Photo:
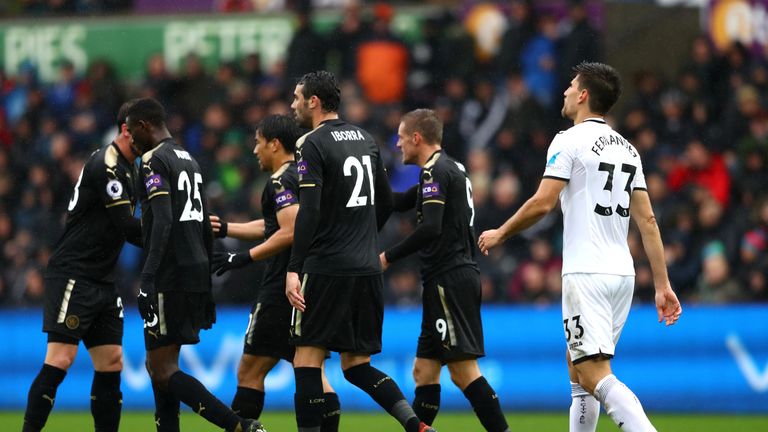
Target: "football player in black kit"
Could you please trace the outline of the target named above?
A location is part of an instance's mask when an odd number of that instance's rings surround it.
[[[125,123],[126,111],[132,102],[122,104],[117,116],[118,134],[111,144],[96,151],[88,158],[81,172],[68,205],[65,231],[50,258],[45,276],[43,331],[48,333],[47,351],[43,367],[30,387],[23,428],[24,432],[38,431],[43,428],[53,407],[57,389],[75,358],[81,339],[87,348],[95,369],[91,391],[91,406],[96,432],[118,431],[122,401],[120,378],[122,364],[123,306],[114,284],[114,268],[125,240],[141,247],[141,228],[139,220],[132,216],[136,200],[134,183],[139,175],[132,161],[140,154],[133,144]]]
[[[178,358],[181,345],[199,343],[199,330],[210,328],[215,321],[215,306],[211,294],[210,261],[213,236],[208,215],[201,171],[196,161],[173,140],[165,124],[165,110],[155,99],[145,98],[137,101],[129,108],[127,115],[128,129],[142,154],[142,175],[144,186],[139,192],[142,206],[143,241],[147,255],[141,277],[138,305],[144,324],[144,337],[147,354],[146,366],[152,381],[156,407],[155,419],[157,431],[179,431],[179,402],[182,401],[207,420],[228,431],[265,431],[259,421],[241,418],[209,392],[198,380],[178,369]]]
[[[245,223],[226,223],[213,214],[211,220],[214,233],[219,237],[232,237],[244,240],[264,240],[264,242],[246,251],[215,253],[212,269],[220,275],[229,270],[242,267],[256,261],[264,261],[266,266],[258,297],[251,310],[245,338],[244,349],[238,369],[238,387],[231,408],[240,416],[258,419],[263,409],[265,394],[264,379],[281,358],[292,363],[296,349],[289,341],[292,309],[285,295],[285,276],[293,240],[294,225],[298,208],[298,175],[294,158],[295,142],[301,132],[294,119],[288,116],[272,115],[262,119],[256,130],[254,153],[257,157],[261,169],[271,173],[271,177],[265,186],[262,195],[262,212],[265,218]],[[334,432],[338,430],[340,411],[338,397],[323,375],[325,404],[321,432]]]
[[[294,243],[286,277],[286,294],[295,310],[292,322],[293,343],[297,346],[294,361],[296,385],[295,403],[297,426],[301,432],[319,432],[323,413],[323,393],[321,366],[328,350],[339,352],[344,376],[351,383],[367,393],[409,432],[432,431],[430,427],[420,421],[394,381],[370,364],[370,355],[380,352],[383,317],[383,284],[378,254],[378,228],[382,226],[391,212],[391,192],[377,145],[368,132],[339,119],[340,90],[334,75],[324,71],[305,74],[295,87],[292,107],[301,126],[314,129],[297,140],[296,149],[300,204],[295,226]]]
[[[391,263],[418,251],[422,261],[423,299],[423,316],[413,374],[417,386],[413,408],[422,420],[431,423],[437,415],[440,401],[440,373],[443,364],[447,364],[453,383],[462,390],[485,429],[492,432],[503,432],[509,430],[495,392],[480,372],[476,359],[485,355],[480,311],[481,289],[479,273],[475,259],[474,210],[471,185],[464,166],[447,155],[441,148],[443,125],[433,110],[417,109],[404,115],[398,129],[398,147],[402,149],[404,163],[421,166],[420,183],[402,194],[395,194],[394,205],[396,211],[405,211],[415,207],[418,219],[415,231],[400,243],[380,254],[380,261],[385,270]]]

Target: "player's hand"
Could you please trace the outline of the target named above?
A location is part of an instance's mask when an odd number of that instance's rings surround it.
[[[140,289],[137,299],[138,307],[140,314],[144,322],[144,327],[153,327],[157,325],[158,319],[156,312],[157,308],[156,306],[154,282],[154,275],[146,275],[142,274]]]
[[[665,286],[656,289],[655,300],[658,317],[658,321],[660,322],[664,321],[666,326],[674,325],[678,320],[682,313],[682,307],[676,295],[669,284],[668,282]]]
[[[478,245],[480,249],[483,254],[488,255],[490,249],[500,245],[504,242],[501,232],[497,229],[491,229],[483,232],[480,236],[478,240]]]
[[[381,252],[379,256],[381,265],[382,271],[386,271],[388,268],[390,263],[388,261],[385,255],[385,252]]]
[[[211,213],[209,216],[213,233],[215,237],[219,238],[223,238],[227,236],[227,230],[228,226],[227,222],[223,221],[216,215]]]
[[[234,252],[215,252],[212,261],[211,272],[215,272],[216,276],[220,276],[229,270],[243,267],[253,262],[250,255],[250,250]]]
[[[299,311],[304,312],[305,310],[305,303],[304,298],[301,292],[301,285],[298,273],[292,272],[288,272],[286,276],[286,295],[291,305]]]

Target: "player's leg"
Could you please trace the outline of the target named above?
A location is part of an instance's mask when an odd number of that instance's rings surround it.
[[[366,354],[341,353],[341,363],[345,378],[354,385],[364,391],[393,417],[398,420],[407,432],[419,432],[421,421],[405,398],[395,381],[385,373],[370,365],[370,356]]]
[[[53,333],[49,333],[49,341],[43,366],[31,385],[28,394],[27,406],[25,410],[23,432],[34,432],[39,431],[45,426],[48,417],[53,407],[58,387],[63,380],[77,353],[79,340],[71,339],[66,342],[52,342],[51,339],[61,340],[67,337]]]
[[[340,422],[341,410],[340,402],[338,396],[328,380],[325,372],[324,361],[321,370],[321,375],[325,402],[323,418],[321,426],[321,432],[338,432]]]
[[[123,332],[123,313],[122,302],[114,288],[99,291],[97,295],[102,298],[101,311],[83,337],[83,342],[88,351],[94,367],[94,374],[92,382],[90,402],[96,432],[116,432],[119,427],[122,404],[122,394],[120,389],[121,375],[123,360],[122,340]]]
[[[600,402],[590,393],[583,388],[579,382],[578,374],[570,359],[570,354],[566,351],[569,376],[571,387],[572,402],[570,407],[569,416],[569,432],[595,432],[600,412]]]
[[[441,361],[433,359],[416,357],[412,371],[415,384],[415,396],[412,403],[412,407],[419,418],[427,424],[433,424],[434,420],[438,413],[440,405],[440,395],[441,391],[440,382],[440,377],[442,366]]]
[[[246,418],[258,419],[263,409],[265,396],[264,382],[267,374],[277,363],[280,359],[271,357],[253,355],[244,353],[241,357],[237,373],[238,384],[236,393],[232,403],[232,410],[240,416]]]
[[[95,432],[116,432],[119,426],[122,404],[122,394],[120,389],[123,351],[121,345],[110,344],[95,346],[88,349],[94,368],[94,374],[92,382],[90,407],[94,420]]]
[[[294,368],[296,391],[294,398],[297,427],[303,432],[317,432],[321,431],[324,409],[324,393],[321,367],[325,357],[326,349],[315,346],[297,346],[293,364]]]
[[[476,359],[452,361],[447,364],[451,377],[453,383],[461,390],[472,406],[478,418],[485,429],[490,432],[508,432],[509,428],[500,406],[499,399],[495,391],[483,376],[480,371],[478,363]]]
[[[612,374],[609,360],[614,356],[615,347],[629,311],[631,304],[634,282],[634,277],[607,275],[571,274],[564,277],[563,292],[563,315],[565,330],[571,361],[576,371],[581,387],[595,396],[615,423],[626,431],[655,431],[644,412],[641,404],[632,391]]]
[[[97,304],[94,287],[73,279],[59,278],[45,278],[43,329],[48,335],[47,350],[43,366],[29,389],[27,405],[25,412],[24,431],[36,431],[42,429],[53,407],[57,390],[74,360],[77,352],[79,343],[94,317]]]

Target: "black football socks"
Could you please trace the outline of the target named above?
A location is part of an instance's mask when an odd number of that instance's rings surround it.
[[[121,375],[121,371],[107,372],[103,372],[95,371],[92,382],[90,407],[94,420],[95,432],[118,432],[122,405],[122,394],[120,390]]]
[[[54,404],[57,389],[66,375],[66,371],[50,365],[44,364],[41,370],[33,382],[29,390],[27,405],[24,418],[23,432],[38,432],[43,428],[52,409]]]
[[[416,387],[415,392],[415,397],[412,404],[414,410],[419,419],[427,424],[432,425],[438,413],[440,405],[440,400],[441,388],[440,384],[430,384]]]
[[[463,391],[464,395],[468,399],[474,410],[479,420],[485,429],[490,432],[505,432],[510,430],[503,414],[501,408],[497,395],[485,378],[481,376],[466,387]]]
[[[338,432],[340,421],[341,410],[338,396],[336,393],[326,392],[324,396],[325,401],[323,418],[321,425],[321,432]]]
[[[152,382],[152,386],[155,400],[155,423],[157,432],[179,432],[180,400],[170,392],[166,390],[161,390],[157,383]]]
[[[299,432],[320,432],[325,408],[325,401],[322,384],[321,368],[305,367],[297,367],[294,369],[296,386],[296,392],[294,397],[296,418],[297,427]]]
[[[172,393],[187,405],[191,407],[196,413],[212,423],[227,431],[234,431],[240,428],[240,423],[241,419],[227,406],[213,395],[195,378],[181,371],[177,371],[168,379],[168,389]]]
[[[375,401],[391,415],[397,419],[403,426],[407,432],[418,432],[419,424],[419,419],[412,408],[407,402],[401,391],[395,382],[387,375],[370,365],[370,363],[365,363],[349,368],[344,371],[345,378],[351,383],[367,393]]]
[[[245,387],[238,386],[231,406],[233,411],[242,418],[251,419],[258,419],[263,411],[265,397],[265,393],[261,390]]]

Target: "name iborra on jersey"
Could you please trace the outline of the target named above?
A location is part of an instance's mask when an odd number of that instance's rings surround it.
[[[363,134],[358,130],[342,130],[338,131],[331,131],[330,133],[335,141],[361,141],[365,140]]]

